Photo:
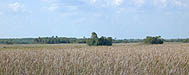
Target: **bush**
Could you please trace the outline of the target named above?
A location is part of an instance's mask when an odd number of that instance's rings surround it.
[[[108,46],[112,46],[112,37],[108,37],[108,38],[102,36],[102,37],[98,39],[98,45],[104,46],[102,45]]]
[[[144,38],[144,43],[147,44],[163,44],[164,42],[164,40],[160,37],[162,36],[150,37],[152,36],[147,36],[145,40]]]
[[[185,43],[189,43],[189,39],[184,39],[183,42]]]
[[[103,36],[99,38],[98,37],[96,33],[94,32],[93,31],[91,38],[90,37],[87,41],[87,44],[90,46],[112,46],[112,37],[109,37],[107,38]]]
[[[90,46],[97,46],[98,44],[98,39],[93,39],[91,38],[87,40],[87,44]]]

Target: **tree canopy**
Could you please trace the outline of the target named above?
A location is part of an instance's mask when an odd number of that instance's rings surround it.
[[[147,36],[145,40],[144,38],[144,43],[147,44],[163,44],[164,42],[164,40],[160,37],[162,36],[157,36],[153,37],[151,36]]]
[[[87,40],[87,44],[90,46],[112,46],[112,37],[107,37],[107,38],[103,36],[102,35],[99,39],[96,33],[94,31],[91,36],[92,37]]]

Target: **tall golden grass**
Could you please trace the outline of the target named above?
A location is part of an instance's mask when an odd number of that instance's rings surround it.
[[[131,44],[120,44],[107,47],[104,46],[100,47],[91,47],[84,45],[0,45],[0,75],[189,75],[189,44],[175,43],[167,43],[169,44],[157,45],[153,45]]]

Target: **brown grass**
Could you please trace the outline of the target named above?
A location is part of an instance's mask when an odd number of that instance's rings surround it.
[[[189,44],[175,43],[167,43],[163,45],[153,45],[131,44],[118,44],[111,47],[91,47],[84,45],[0,45],[0,75],[189,75]]]

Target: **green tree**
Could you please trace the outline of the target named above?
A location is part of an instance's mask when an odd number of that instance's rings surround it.
[[[144,43],[147,44],[163,44],[164,42],[164,40],[160,37],[162,36],[150,37],[152,36],[147,36],[145,40],[144,38]]]
[[[105,45],[110,46],[112,46],[112,37],[109,37],[105,40],[107,40]]]
[[[103,36],[99,38],[98,37],[96,33],[94,32],[93,31],[91,38],[90,37],[87,41],[87,44],[90,46],[111,46],[112,44],[112,37],[109,37],[107,38]]]
[[[185,43],[189,43],[189,39],[184,39],[183,42]]]
[[[94,32],[92,32],[92,34],[91,38],[93,39],[97,39],[98,37],[96,33]]]

